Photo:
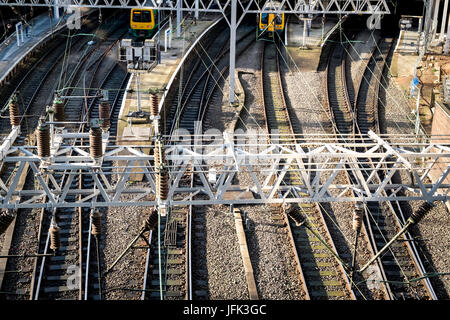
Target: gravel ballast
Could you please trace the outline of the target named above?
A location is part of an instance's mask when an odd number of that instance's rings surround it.
[[[415,242],[419,252],[423,257],[422,260],[426,271],[434,275],[430,280],[439,299],[449,299],[450,285],[450,275],[437,275],[440,273],[448,273],[450,269],[450,215],[445,205],[441,201],[434,202],[435,206],[423,219],[420,223],[413,227],[411,231],[411,235],[419,240]],[[390,77],[385,96],[386,103],[382,103],[380,119],[383,119],[382,133],[395,134],[414,134],[414,116],[411,112],[411,106],[396,81]],[[423,202],[411,201],[403,208],[405,215],[409,216],[411,210],[416,211]],[[403,183],[409,183],[409,176],[405,174],[401,174],[401,179]]]
[[[323,72],[305,72],[294,67],[282,74],[285,86],[286,96],[294,126],[297,132],[305,134],[315,134],[330,133],[330,126],[331,122],[325,101],[327,94],[324,89],[327,73]],[[355,233],[352,228],[353,211],[354,207],[353,203],[346,203],[331,202],[322,205],[322,212],[338,252],[346,263],[351,264],[351,259],[354,248],[354,241]],[[349,60],[354,88],[358,87],[358,83],[362,78],[359,72],[363,68],[374,45],[373,39],[368,33],[362,33],[357,40],[362,42],[356,42],[352,51],[352,56]],[[354,291],[358,299],[383,299],[382,291],[375,288],[369,289],[365,282],[371,276],[367,274],[355,275],[355,282],[360,282]],[[372,255],[368,247],[369,243],[365,237],[359,236],[358,253],[356,257],[356,267],[364,265]],[[338,174],[335,181],[339,183],[347,183],[347,177],[342,174]],[[322,176],[322,183],[329,177],[330,172],[325,172]]]
[[[246,237],[258,293],[260,299],[303,299],[304,296],[289,241],[285,228],[274,223],[271,212],[274,208],[266,206],[238,206],[241,210],[247,213],[248,229],[246,229]],[[238,75],[245,92],[245,102],[236,129],[245,131],[250,130],[258,131],[265,130],[265,118],[260,88],[260,51],[263,47],[263,42],[255,42],[248,50],[237,59],[236,66]],[[230,122],[233,115],[233,109],[228,103],[228,78],[220,91],[226,94],[219,94],[215,104],[210,106],[210,110],[217,110],[209,114],[218,115],[208,117],[208,128],[222,128],[224,123]],[[232,184],[247,183],[251,176],[241,170]],[[241,285],[245,290],[245,296],[248,296],[247,285],[244,276],[242,280],[235,274],[236,281],[244,281]],[[239,260],[238,264],[243,272],[243,268],[241,255],[238,251],[235,259]],[[238,247],[236,233],[234,229],[235,243],[230,244],[233,249]],[[231,284],[221,284],[222,291],[227,289]],[[231,215],[232,222],[234,227],[234,220]],[[240,294],[239,291],[232,296]],[[230,253],[226,256],[230,258]]]

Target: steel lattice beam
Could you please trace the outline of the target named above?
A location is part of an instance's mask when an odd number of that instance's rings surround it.
[[[243,137],[231,139],[225,135],[223,140],[209,145],[203,145],[183,142],[164,146],[170,175],[170,185],[168,205],[256,204],[294,202],[329,202],[426,200],[431,201],[440,200],[447,201],[449,197],[450,144],[427,142],[415,143],[400,139],[398,143],[389,142],[371,132],[364,142],[335,143],[332,136],[319,138],[312,136],[302,138],[307,142],[295,144],[242,142]],[[23,208],[141,206],[149,206],[157,204],[153,200],[155,192],[153,157],[142,152],[147,146],[108,146],[102,160],[94,161],[89,154],[89,146],[72,146],[73,138],[80,138],[84,134],[65,134],[63,142],[54,150],[50,159],[41,159],[36,153],[36,147],[22,146],[3,150],[3,163],[17,163],[17,169],[8,186],[5,181],[0,180],[0,208]],[[35,190],[16,190],[17,181],[25,167],[27,162],[35,177]],[[93,187],[88,189],[71,189],[72,177],[80,172],[93,178]],[[407,185],[392,183],[389,178],[402,171],[415,178]],[[139,186],[129,183],[131,171],[142,173],[146,177],[145,182]],[[200,177],[201,184],[191,187],[183,177],[192,171]],[[350,184],[338,180],[338,172],[351,171],[356,180]],[[297,171],[301,184],[291,184],[283,178],[288,171]],[[235,186],[230,183],[237,172],[247,174],[249,178]],[[440,167],[440,178],[433,184],[429,181],[427,173]],[[57,185],[55,176],[65,174],[68,178],[63,185]],[[67,202],[67,195],[80,195],[82,200],[75,202]],[[104,166],[105,161],[113,161],[116,165],[110,169]],[[367,159],[372,160],[374,170],[367,169]],[[375,173],[384,172],[383,179],[374,179]],[[124,200],[123,195],[132,195],[132,200]],[[234,199],[226,196],[232,191]],[[198,195],[197,199],[191,200],[192,195]]]
[[[282,0],[281,2],[286,8],[282,11],[276,11],[279,12],[298,14],[390,14],[386,0],[293,0]],[[0,6],[52,6],[56,5],[60,7],[109,8],[123,9],[142,8],[166,10],[177,11],[176,1],[136,0],[0,0]],[[231,1],[203,0],[198,0],[198,9],[195,5],[196,1],[191,1],[183,0],[182,11],[192,11],[216,13],[224,13],[231,7]],[[238,6],[241,7],[244,13],[262,13],[265,2],[271,4],[272,0],[263,1],[251,0],[238,0]],[[264,12],[276,12],[271,10],[264,10]]]

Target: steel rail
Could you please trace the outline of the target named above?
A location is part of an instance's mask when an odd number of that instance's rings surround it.
[[[92,219],[89,219],[88,238],[86,257],[86,266],[84,292],[84,300],[88,300],[89,286],[89,271],[91,254],[92,228]],[[86,69],[87,70],[91,69],[94,65],[93,75],[97,75],[102,64],[105,58],[112,49],[118,44],[118,40],[111,43],[102,54],[89,65]],[[80,127],[79,132],[83,132],[86,131],[86,124],[85,120],[95,111],[94,107],[99,100],[96,98],[92,98],[87,109],[82,108],[81,118],[83,122]],[[102,295],[101,283],[102,279],[100,272],[101,270],[99,252],[99,236],[95,235],[95,244],[97,256],[97,273],[99,288],[99,298],[101,301]],[[113,77],[118,67],[118,62],[115,62],[103,77],[99,84],[99,88],[103,88],[107,82],[109,80]],[[115,97],[114,101],[110,110],[110,119],[118,105],[118,101],[119,93]],[[122,89],[128,74],[125,74],[120,82],[120,87]],[[80,186],[90,181],[83,181],[82,175],[80,175]],[[92,77],[90,86],[91,88],[96,77]],[[122,32],[119,36],[120,39],[126,32]],[[80,231],[80,242],[82,238],[82,234]],[[97,197],[96,195],[93,199],[95,201]],[[81,140],[79,144],[84,144]],[[79,208],[80,212],[82,212],[82,208]],[[82,221],[80,220],[80,226],[82,225]],[[81,253],[79,257],[83,257]],[[81,219],[81,213],[79,218]],[[82,265],[81,261],[79,265]]]
[[[213,77],[213,87],[208,91],[210,92],[202,96],[200,104],[202,112],[199,114],[198,121],[203,124],[203,120],[207,111],[208,111],[208,107],[211,103],[211,100],[215,91],[219,85],[220,81],[225,79],[225,74],[229,68],[228,64],[220,70],[215,71],[219,73],[218,78],[214,78],[212,72],[208,74],[207,82],[210,81],[210,78]],[[248,43],[236,53],[236,59],[244,52],[253,44],[255,40],[248,42]],[[253,31],[251,31],[245,35],[238,40],[239,44],[247,37],[253,35]],[[229,50],[220,57],[222,58]],[[204,99],[206,95],[206,100]]]
[[[207,89],[207,85],[203,85],[200,89],[199,87],[202,81],[206,78],[205,83],[208,83],[213,72],[217,71],[217,64],[223,59],[225,55],[229,53],[229,48],[226,48],[227,42],[224,42],[216,55],[211,62],[209,56],[205,59],[212,64],[207,66],[201,65],[202,61],[202,57],[197,61],[191,72],[190,72],[185,86],[184,86],[182,95],[184,102],[181,106],[176,112],[174,119],[176,121],[172,121],[171,131],[169,132],[173,133],[176,125],[181,117],[183,116],[183,113],[188,106],[190,100],[197,90],[202,90],[201,94],[199,106],[199,110],[205,110],[205,105],[208,104],[204,102],[204,98],[206,95],[205,90]],[[206,68],[205,69],[198,78],[197,78],[192,86],[187,85],[191,82],[194,75],[198,70],[198,69]],[[237,40],[237,43],[239,43],[244,39],[253,34],[253,31],[249,31]],[[199,111],[197,114],[197,120],[198,120],[205,115],[201,115],[202,112]],[[210,42],[205,49],[209,48],[212,42]],[[213,91],[217,84],[215,84],[211,91]],[[186,95],[185,95],[187,88],[190,88]],[[235,55],[239,56],[240,52]],[[199,55],[198,50],[196,55]],[[209,97],[207,100],[209,101]]]
[[[31,97],[29,101],[26,105],[20,123],[22,124],[23,121],[31,107],[38,92],[50,74],[60,62],[62,57],[62,52],[56,51],[56,55],[56,56],[49,66],[45,68],[44,73],[42,74],[37,87],[32,91]],[[21,91],[21,89],[29,80],[31,74],[37,70],[35,69],[41,68],[46,59],[50,58],[52,54],[55,54],[55,51],[48,50],[29,68],[23,77],[19,81],[19,82],[12,91],[10,97]],[[31,279],[31,283],[30,298],[34,297],[34,285],[35,281],[34,277],[35,273],[33,271]],[[20,135],[16,142],[17,143],[21,141],[25,138],[25,134],[28,133],[28,137],[30,133],[24,130]],[[3,175],[7,166],[3,162],[0,171]],[[38,239],[38,243],[40,243],[41,227],[41,223],[39,225]],[[45,209],[41,209],[41,222],[43,218]],[[73,47],[80,41],[71,42],[70,46]],[[62,29],[58,30],[58,36],[62,31]],[[7,107],[7,102],[3,109],[4,111]],[[35,262],[34,267],[36,271],[37,265]],[[37,48],[34,45],[32,49]],[[36,263],[38,257],[36,255]]]
[[[69,80],[70,83],[75,84],[75,82],[79,81],[78,75],[86,71],[93,66],[97,65],[94,71],[95,74],[107,53],[113,49],[115,42],[114,42],[106,48],[104,53],[100,55],[100,57],[95,59],[94,63],[87,66],[81,71],[80,70],[82,66],[86,63],[88,58],[91,57],[95,50],[91,50],[85,53],[78,62],[76,67]],[[83,288],[81,280],[84,277],[82,276],[83,260],[82,246],[83,240],[83,231],[82,227],[83,221],[79,220],[79,243],[80,241],[79,256],[80,279],[79,288],[79,299],[82,299],[83,295]],[[44,273],[45,257],[41,260],[41,266],[38,281],[38,285],[35,291],[35,295],[34,299],[38,300],[40,289],[40,287]],[[91,230],[92,226],[90,220],[89,225],[89,229],[87,253],[88,258],[90,255]],[[88,284],[89,261],[86,261],[86,275],[85,284]],[[50,233],[48,233],[44,251],[47,252],[49,243],[48,238],[49,240]],[[79,128],[79,132],[83,131],[86,123],[82,123]],[[83,187],[83,178],[80,174],[78,182]],[[111,68],[105,77],[102,83],[109,77],[110,73],[113,68]],[[60,180],[62,181],[68,177],[67,173],[64,173]],[[80,206],[78,215],[79,219],[82,217],[82,209]],[[86,285],[84,292],[85,300],[87,297],[87,287]],[[90,82],[94,81],[95,76],[93,76]],[[99,43],[97,46],[98,49],[102,44]],[[76,144],[76,141],[72,142]],[[96,242],[97,246],[98,242]]]
[[[374,53],[371,57],[373,63],[372,65],[367,64],[365,73],[370,72],[375,81],[367,81],[364,76],[361,81],[366,81],[368,87],[361,85],[362,90],[367,90],[360,93],[361,94],[369,94],[373,99],[369,99],[369,104],[366,100],[366,105],[369,105],[369,113],[371,110],[374,121],[374,132],[380,133],[379,110],[379,94],[381,89],[380,82],[383,75],[383,70],[386,65],[387,57],[392,53],[394,41],[388,43],[388,50],[383,52],[376,52],[376,54],[381,56],[381,62],[377,61]],[[426,272],[424,268],[415,245],[409,232],[404,232],[406,233],[402,236],[405,241],[404,244],[407,248],[418,276],[423,278],[422,282],[429,297],[434,300],[438,300],[431,284],[428,278],[424,276]],[[398,230],[400,230],[406,222],[401,206],[398,201],[396,201],[397,207],[396,211],[391,202],[387,202],[388,208],[395,221]],[[358,116],[357,119],[357,129],[360,135],[364,134],[367,129],[363,124],[359,124],[359,122],[365,120]],[[376,168],[372,161],[368,158],[369,167],[373,169]],[[381,170],[379,174],[376,175],[376,179],[382,180],[383,173]],[[362,108],[362,105],[356,105],[355,113],[358,113],[358,108]],[[370,225],[370,231],[374,233],[374,228]],[[374,91],[374,95],[370,95],[370,91]],[[390,286],[389,281],[386,285]],[[385,38],[382,42],[386,42]],[[380,46],[384,49],[384,45]],[[373,71],[371,68],[373,64]]]
[[[356,141],[355,133],[354,131],[356,128],[356,121],[353,121],[352,126],[352,131],[350,134],[346,133],[342,134],[339,132],[337,120],[335,113],[330,100],[330,90],[339,90],[335,87],[331,87],[328,85],[329,81],[330,73],[329,69],[332,62],[332,56],[336,47],[330,52],[330,57],[327,64],[325,82],[325,92],[327,93],[325,101],[328,108],[328,111],[331,116],[332,126],[332,132],[338,137],[340,135],[341,139],[337,138],[336,141],[348,141],[348,138],[355,137],[355,143]],[[365,241],[369,244],[368,248],[372,255],[375,255],[376,249],[373,234],[370,229],[370,225],[362,224],[362,234],[364,237]],[[392,295],[390,288],[387,284],[387,278],[383,268],[381,264],[381,260],[377,258],[377,264],[379,268],[383,282],[382,283],[383,291],[386,297],[391,299]],[[341,76],[344,76],[341,80],[345,87],[347,74],[345,65],[341,65]],[[346,173],[344,176],[349,184],[352,180],[350,175]],[[345,53],[342,59],[346,61],[346,55]],[[351,103],[347,100],[346,103],[348,107]],[[335,80],[329,82],[336,84]],[[355,97],[355,104],[357,101],[357,97]],[[340,44],[341,46],[344,44]],[[359,88],[358,91],[359,94]]]
[[[266,59],[265,54],[268,45],[266,44],[261,56],[261,85],[265,114],[266,126],[270,131],[275,128],[269,119],[273,119],[272,122],[276,122],[276,127],[279,131],[278,135],[283,136],[294,133],[294,127],[291,121],[291,117],[284,98],[283,85],[281,79],[278,53],[275,48],[276,61],[273,61],[277,79],[272,81],[269,88],[267,82],[271,79],[264,77],[266,61],[271,61],[271,58]],[[289,220],[286,213],[283,209],[283,216],[288,226],[288,233],[296,261],[297,268],[298,268],[303,289],[308,299],[316,298],[319,293],[311,289],[316,287],[311,280],[307,278],[301,259],[305,258],[298,252],[298,248],[296,244],[294,233],[291,229]],[[333,291],[325,286],[321,289],[320,298],[327,297],[336,292],[337,297],[349,297],[355,300],[355,296],[342,264],[339,260],[337,262],[340,275],[336,274],[336,277],[342,279],[340,286],[344,288],[342,292],[338,294],[336,290]],[[336,251],[331,235],[323,217],[323,213],[317,202],[310,208],[298,208],[309,212],[308,216],[317,214],[320,219],[315,219],[316,223],[320,223],[320,227],[326,236],[326,242],[331,245],[332,250]],[[268,93],[267,90],[271,90],[271,94],[279,94],[279,101],[282,105],[278,114],[274,104],[273,116],[270,116],[266,99]],[[289,175],[288,179],[291,179],[291,172],[288,168]],[[278,87],[271,87],[277,83]],[[318,261],[316,256],[314,261]]]
[[[192,70],[189,74],[186,84],[184,86],[183,92],[181,98],[184,102],[179,109],[177,108],[174,118],[168,120],[172,123],[171,125],[170,134],[174,133],[175,127],[183,116],[183,114],[194,94],[205,77],[215,65],[220,58],[221,55],[224,54],[225,47],[227,43],[226,41],[221,43],[220,48],[214,56],[212,62],[210,56],[205,51],[203,56],[200,55],[197,49],[194,49],[199,57]],[[204,50],[208,50],[213,43],[214,42],[210,41]],[[205,66],[205,60],[211,64]],[[192,86],[188,85],[194,80],[195,81]],[[189,89],[186,95],[184,95],[188,87]],[[202,72],[198,75],[198,71]],[[204,86],[198,90],[202,90]],[[198,111],[196,118],[198,118]],[[204,58],[206,54],[206,60]]]
[[[357,94],[355,98],[355,110],[351,111],[353,119],[352,134],[362,137],[363,132],[361,128],[365,128],[365,126],[360,122],[363,121],[359,103],[360,99],[364,93],[368,93],[371,89],[376,92],[375,97],[368,105],[372,105],[372,115],[375,120],[375,131],[380,132],[379,128],[378,113],[378,106],[375,106],[376,101],[378,101],[379,83],[382,73],[372,74],[372,77],[376,77],[375,81],[370,85],[374,86],[366,89],[365,84],[367,74],[375,61],[374,52],[372,52],[369,62],[366,64],[364,74],[359,85]],[[366,212],[364,220],[364,225],[363,234],[370,245],[370,250],[373,255],[377,252],[377,248],[374,228],[378,228],[378,226],[374,226]],[[391,286],[381,258],[377,258],[377,265],[380,271],[382,280],[382,286],[386,295],[390,299],[395,299],[395,293]],[[330,95],[328,94],[327,97],[328,106],[336,122],[335,129],[335,134],[340,135],[336,130],[341,125],[334,113],[329,100]],[[401,227],[399,223],[398,218],[391,203],[387,203],[391,213],[396,219],[397,227]],[[342,78],[343,86],[345,86],[346,79],[345,68],[345,64],[342,62],[342,74],[344,78]],[[413,260],[417,260],[408,242],[406,245]],[[346,175],[349,180],[352,180],[352,174],[346,170]],[[369,159],[368,166],[372,168],[375,166],[373,164]],[[383,57],[383,65],[387,59]],[[343,61],[346,61],[344,53]],[[390,48],[389,50],[392,50],[392,42]],[[327,92],[329,93],[329,89],[327,86]],[[347,100],[347,105],[349,105],[349,100]],[[416,269],[417,270],[417,263],[415,263]],[[378,67],[376,63],[374,67]],[[327,74],[329,75],[328,69]]]
[[[226,42],[224,42],[217,53],[213,58],[210,65],[205,66],[199,53],[194,47],[196,54],[200,56],[189,74],[183,88],[181,95],[184,102],[179,109],[177,109],[174,117],[172,120],[171,131],[173,131],[179,118],[184,116],[186,112],[196,113],[196,119],[203,124],[204,120],[206,106],[203,102],[207,93],[207,88],[212,78],[212,74],[216,72],[215,68],[217,64],[225,55],[229,51],[225,49]],[[192,267],[192,220],[194,212],[192,204],[187,207],[187,213],[185,219],[185,228],[184,232],[187,239],[184,246],[185,281],[184,288],[184,298],[190,301],[194,299]],[[200,101],[198,109],[194,108],[187,110],[188,103],[196,91],[201,91]],[[192,187],[195,183],[194,172],[189,173],[189,182]],[[206,31],[208,33],[218,32],[217,27]],[[208,50],[213,42],[210,42],[203,50]],[[210,53],[203,53],[207,55],[206,61],[210,61]],[[146,263],[149,264],[150,256],[148,254]],[[211,91],[216,88],[217,82],[215,82]],[[197,74],[199,70],[202,72],[199,76]],[[166,222],[166,228],[169,221],[168,219]],[[143,297],[146,292],[144,290]],[[194,53],[190,52],[191,56]],[[148,251],[150,252],[150,247]]]
[[[217,88],[220,79],[216,79],[213,75],[219,73],[219,77],[223,75],[225,68],[217,69],[217,65],[222,61],[228,52],[225,48],[226,43],[225,41],[210,65],[204,66],[199,59],[187,78],[182,91],[181,96],[185,99],[180,109],[176,110],[175,116],[172,122],[172,130],[177,122],[177,118],[181,117],[187,111],[187,107],[189,100],[195,92],[200,90],[201,94],[200,101],[198,109],[192,109],[188,112],[196,112],[196,119],[202,123],[207,112],[207,106],[213,91]],[[185,261],[185,299],[193,300],[194,296],[193,285],[192,262],[192,220],[194,212],[192,205],[189,205],[185,220],[185,231],[187,239],[184,249]],[[149,248],[147,253],[146,262],[146,269],[145,274],[148,274],[147,269],[151,257]],[[192,171],[189,179],[192,187],[195,183],[194,174]],[[145,279],[142,300],[145,296],[147,279]],[[251,31],[241,38],[242,39],[254,33]],[[204,69],[198,78],[195,73]],[[208,50],[209,46],[206,46],[205,50]],[[197,56],[199,54],[197,49]]]

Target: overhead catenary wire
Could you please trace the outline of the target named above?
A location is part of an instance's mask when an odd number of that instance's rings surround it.
[[[372,220],[375,227],[380,234],[383,241],[388,242],[388,240],[384,234],[380,226],[375,219],[374,220],[373,214],[366,204],[365,205],[365,209],[369,216]],[[391,254],[393,259],[397,264],[403,277],[408,278],[405,270],[402,266],[395,253],[392,249],[393,248],[389,248],[388,250]],[[366,168],[365,167],[364,172],[369,173],[367,172],[371,169]],[[374,170],[377,172],[383,171],[381,170]],[[396,125],[398,126],[397,122]]]
[[[388,249],[394,259],[399,267],[402,274],[404,278],[408,279],[406,272],[400,263],[393,250],[389,247]],[[386,239],[380,227],[374,218],[366,204],[365,209],[369,214],[373,221],[377,229],[379,230],[382,237],[385,242],[388,242],[388,239]],[[384,90],[390,95],[390,91],[382,85],[381,81],[377,76],[376,78],[374,72],[368,68],[367,70],[371,73],[373,77]],[[387,63],[382,53],[380,48],[379,48],[376,40],[374,37],[372,31],[371,36],[373,37],[376,48],[380,52],[383,59],[383,63],[388,66],[390,72],[390,68]],[[362,58],[361,56],[351,43],[350,44],[354,51],[361,60]],[[398,107],[400,107],[397,101],[391,97],[392,100],[396,103]],[[368,81],[363,74],[363,78],[368,82]],[[344,37],[348,40],[348,39],[344,32]],[[384,78],[383,72],[381,72],[381,76]],[[400,128],[396,122],[394,122],[397,126],[400,130]],[[369,89],[375,90],[374,89],[369,86]],[[378,68],[378,65],[375,64],[375,67]],[[351,57],[350,53],[347,55]],[[411,121],[409,117],[406,118]],[[345,49],[347,53],[349,52]]]
[[[353,116],[353,120],[354,122],[356,118],[354,117],[356,116]],[[352,41],[349,41],[347,37],[345,36],[348,42],[350,42]],[[347,53],[348,55],[348,53],[347,49],[345,49]],[[356,50],[354,51],[358,53],[359,56],[359,54]],[[341,35],[342,37],[342,33],[341,31]],[[295,66],[295,62],[294,60],[294,64]],[[288,67],[288,68],[290,67],[286,64]],[[376,80],[379,81],[379,79]],[[373,36],[373,31],[372,34]],[[365,78],[364,75],[363,77]],[[352,46],[353,48],[353,45]],[[281,52],[280,53],[281,55]]]
[[[375,76],[374,71],[370,70],[370,68],[366,68],[371,74],[372,76],[384,90],[388,94],[391,99],[398,107],[403,109],[402,105],[400,105],[398,101],[392,95],[388,88],[383,85],[382,80],[377,77],[373,77]],[[388,67],[389,73],[391,73],[389,65],[385,59],[376,41],[372,31],[371,36],[373,37],[375,45],[375,50],[378,50],[383,60],[383,65]],[[362,58],[358,51],[354,47],[348,39],[345,33],[343,34],[352,48],[357,55],[359,59],[363,59]],[[413,123],[413,120],[409,116],[407,112],[405,115],[408,120]],[[386,83],[387,81],[381,69],[381,76]],[[351,57],[353,61],[355,61],[351,56],[346,48],[344,46],[344,50],[348,53],[346,54]],[[386,107],[386,104],[380,100],[377,101],[384,107]],[[398,123],[395,121],[393,122],[400,131],[401,129]],[[363,73],[363,79],[368,82],[371,81],[366,79],[365,75]],[[369,90],[373,90],[375,89],[369,86]],[[422,127],[423,133],[427,132]],[[401,97],[406,99],[402,93]],[[376,64],[374,68],[379,68]],[[409,104],[407,100],[406,103]]]
[[[341,266],[343,266],[343,272],[346,273],[346,264],[332,248],[328,245],[324,239],[322,239],[320,235],[321,231],[317,225],[315,226],[310,226],[309,227],[310,223],[307,223],[305,226],[314,234],[331,253]],[[303,214],[297,213],[303,216],[306,221],[307,221],[311,220],[302,207],[299,208],[303,211]],[[287,120],[290,117],[289,112],[285,109]],[[363,293],[359,290],[359,289],[355,284],[355,286],[364,298],[365,298]],[[287,183],[283,179],[282,183],[283,185],[287,185]],[[289,123],[290,127],[290,131],[294,131],[291,125]],[[322,214],[319,208],[319,215],[322,216]],[[347,276],[347,279],[351,281],[352,279]],[[278,48],[277,49],[281,56],[281,53]],[[298,223],[300,222],[296,220],[297,224]],[[284,197],[288,195],[284,195],[283,197]],[[296,166],[295,164],[292,166]],[[280,70],[277,71],[280,72]],[[282,87],[281,90],[283,90]],[[296,140],[293,141],[296,142]],[[291,166],[290,163],[289,166]]]

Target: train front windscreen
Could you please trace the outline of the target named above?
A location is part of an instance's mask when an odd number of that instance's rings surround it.
[[[149,11],[139,11],[137,10],[133,12],[132,21],[138,23],[146,23],[151,22],[151,12]]]

